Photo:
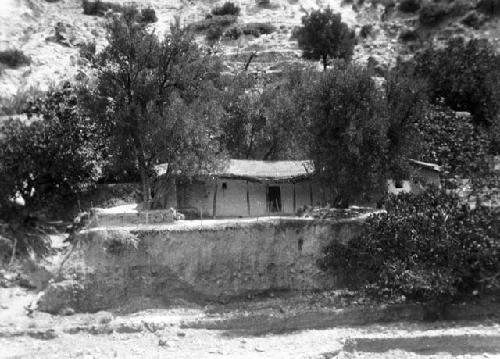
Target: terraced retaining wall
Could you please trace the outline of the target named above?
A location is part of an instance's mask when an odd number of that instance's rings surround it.
[[[85,288],[81,290],[76,305],[81,310],[96,310],[112,306],[117,300],[138,295],[168,299],[181,297],[192,301],[242,295],[252,292],[271,290],[298,290],[331,289],[340,285],[343,277],[338,273],[325,273],[318,268],[317,261],[322,255],[322,249],[331,240],[345,241],[360,233],[363,228],[363,220],[313,221],[280,219],[272,221],[215,225],[204,224],[198,228],[156,228],[152,227],[136,229],[118,228],[93,228],[81,234],[76,248],[69,261],[70,266],[65,272],[71,272]]]

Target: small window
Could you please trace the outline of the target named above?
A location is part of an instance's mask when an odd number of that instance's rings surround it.
[[[403,182],[400,180],[396,180],[395,183],[395,188],[399,188],[399,189],[403,188]]]
[[[222,184],[222,189],[225,190],[227,189],[227,183],[225,182],[223,183]]]

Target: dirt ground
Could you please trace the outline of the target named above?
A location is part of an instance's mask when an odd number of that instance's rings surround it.
[[[265,298],[244,299],[227,304],[219,303],[201,306],[180,302],[167,305],[145,298],[131,300],[128,304],[110,311],[90,314],[52,315],[35,311],[30,314],[26,309],[37,296],[35,291],[18,287],[0,288],[0,358],[7,358],[257,358],[500,358],[500,323],[493,321],[474,322],[470,321],[422,323],[400,322],[352,327],[337,327],[334,322],[327,329],[324,322],[315,324],[315,316],[325,303],[318,295],[292,296],[272,293]],[[311,313],[310,320],[291,328],[284,324],[299,312]]]

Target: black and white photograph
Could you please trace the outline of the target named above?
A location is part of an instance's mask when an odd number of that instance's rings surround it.
[[[54,359],[159,358],[186,359],[500,359],[500,0],[0,0],[0,359]]]

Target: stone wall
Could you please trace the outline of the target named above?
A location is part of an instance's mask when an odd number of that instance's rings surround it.
[[[331,240],[346,241],[361,232],[364,226],[361,220],[347,220],[333,222],[280,219],[273,221],[206,226],[198,229],[91,229],[81,234],[78,245],[68,262],[72,265],[66,269],[86,287],[86,302],[79,299],[79,310],[97,310],[112,306],[119,299],[142,295],[166,299],[183,297],[192,301],[234,296],[269,290],[302,290],[329,289],[338,287],[341,280],[339,274],[322,272],[317,266],[317,261],[322,255],[322,249]]]

